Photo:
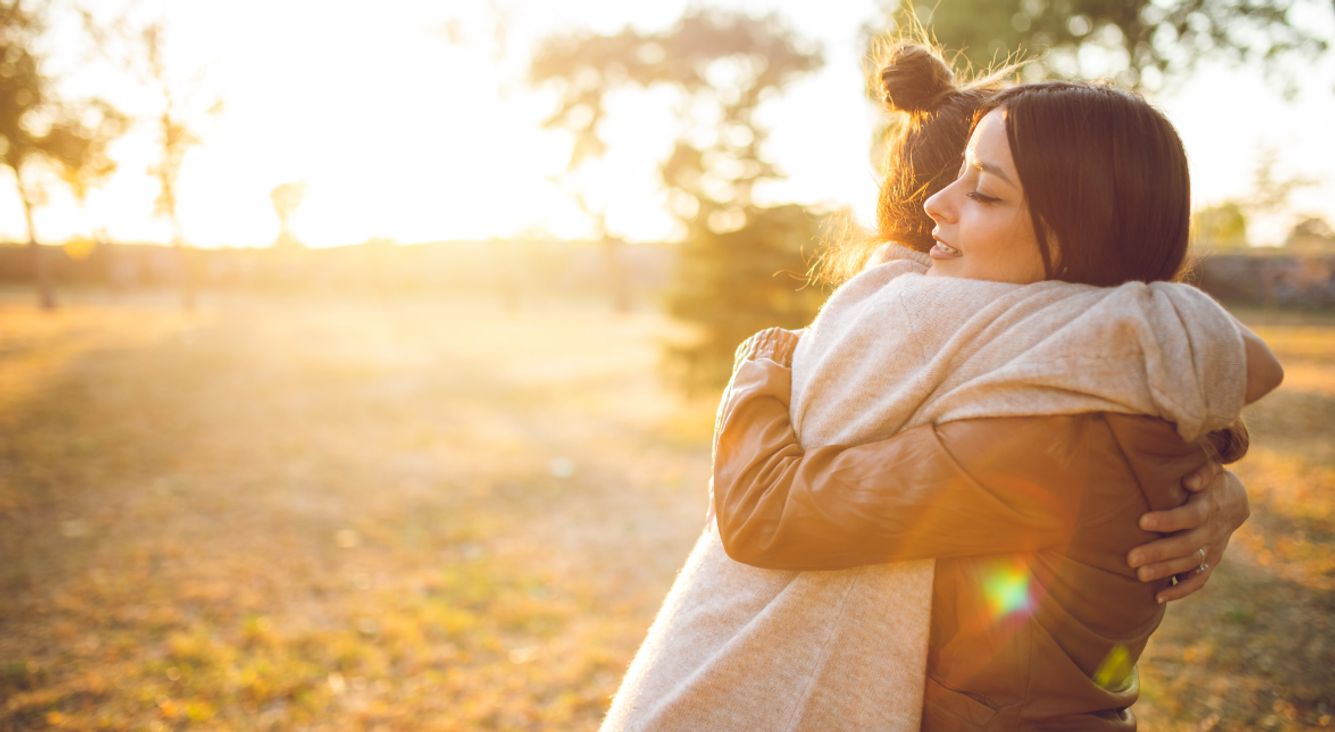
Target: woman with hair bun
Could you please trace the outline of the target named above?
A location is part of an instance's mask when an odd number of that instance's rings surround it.
[[[919,43],[898,43],[885,49],[868,78],[869,94],[882,99],[884,110],[900,117],[886,146],[877,204],[877,238],[870,242],[851,237],[832,242],[819,256],[814,280],[837,286],[857,272],[880,251],[897,244],[926,254],[932,246],[932,222],[922,208],[927,198],[953,180],[960,166],[974,111],[988,98],[1003,88],[1000,80],[1009,70],[1004,68],[973,81],[957,84],[953,74],[935,50]]]
[[[1186,253],[1186,161],[1172,126],[1138,97],[1104,87],[1075,84],[1025,85],[992,94],[987,87],[955,88],[947,67],[926,48],[901,45],[881,73],[888,103],[910,115],[893,147],[878,207],[882,244],[861,271],[842,284],[803,333],[767,329],[744,343],[719,412],[714,448],[712,516],[614,698],[604,729],[1133,729],[1134,662],[1176,591],[1145,582],[1197,569],[1177,595],[1198,588],[1246,512],[1245,497],[1232,475],[1188,503],[1216,502],[1230,515],[1205,523],[1183,502],[1182,477],[1207,483],[1210,460],[1234,460],[1245,440],[1237,412],[1276,386],[1282,372],[1264,344],[1200,291],[1173,282]],[[824,271],[837,273],[868,252],[865,247],[833,252]],[[1138,575],[1127,563],[1131,549],[1163,559]],[[1157,542],[1137,522],[1190,530]]]

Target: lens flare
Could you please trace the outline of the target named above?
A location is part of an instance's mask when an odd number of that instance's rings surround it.
[[[1020,564],[997,566],[990,570],[984,580],[984,594],[993,619],[1000,619],[1018,611],[1028,612],[1032,608],[1033,602],[1029,586],[1029,574],[1027,568]]]
[[[1118,644],[1113,647],[1100,663],[1093,677],[1095,683],[1104,688],[1113,691],[1124,690],[1130,682],[1134,667],[1129,649],[1125,645]]]

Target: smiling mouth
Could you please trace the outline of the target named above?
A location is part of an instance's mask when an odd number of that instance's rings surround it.
[[[929,254],[935,259],[949,259],[961,257],[963,252],[937,239]]]

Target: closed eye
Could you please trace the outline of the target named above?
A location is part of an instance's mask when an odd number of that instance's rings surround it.
[[[978,202],[987,204],[994,203],[1001,199],[991,196],[989,196],[978,191],[972,191],[966,194],[967,197]]]

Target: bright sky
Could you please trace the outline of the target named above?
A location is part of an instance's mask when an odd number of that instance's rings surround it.
[[[569,141],[537,127],[552,99],[520,88],[504,100],[496,92],[498,78],[521,74],[530,41],[554,31],[580,26],[611,32],[628,23],[644,28],[668,27],[687,8],[687,2],[628,3],[618,0],[512,1],[514,49],[498,69],[487,45],[487,1],[384,0],[373,5],[309,0],[160,0],[140,7],[167,18],[167,58],[181,86],[199,89],[185,105],[205,143],[189,152],[180,183],[180,212],[187,239],[198,246],[268,245],[279,229],[268,193],[281,182],[306,181],[308,194],[292,223],[297,239],[314,246],[358,243],[379,236],[406,243],[550,232],[561,237],[586,237],[591,231],[575,203],[551,179],[562,171]],[[1291,211],[1277,220],[1254,222],[1253,240],[1278,244],[1297,213],[1320,213],[1335,222],[1335,147],[1328,132],[1335,117],[1335,60],[1330,55],[1306,69],[1298,99],[1288,104],[1256,70],[1209,67],[1154,101],[1164,108],[1188,145],[1197,206],[1248,195],[1261,151],[1274,149],[1280,176],[1302,175],[1320,182],[1293,195]],[[763,110],[771,131],[769,154],[791,178],[763,193],[771,200],[853,207],[863,223],[872,221],[876,186],[867,151],[874,116],[861,94],[859,25],[874,15],[874,0],[829,3],[735,0],[711,5],[780,13],[799,32],[824,44],[826,68],[795,84]],[[656,165],[668,149],[673,131],[665,99],[622,97],[609,121],[613,148],[602,172],[613,229],[632,240],[662,239],[675,233],[658,191]],[[153,127],[144,122],[113,146],[120,170],[80,207],[56,184],[36,217],[39,239],[54,242],[104,229],[113,240],[167,242],[169,226],[152,214],[156,185],[146,171],[155,159]],[[125,109],[153,114],[153,98],[105,63],[88,64],[78,31],[53,33],[53,68],[68,77],[70,91],[101,94]],[[0,239],[24,240],[23,217],[10,180],[0,181]],[[1335,40],[1335,23],[1324,0],[1308,0],[1304,22]],[[466,37],[463,45],[449,43],[446,27],[454,19]],[[217,98],[226,106],[217,118],[202,113]]]

